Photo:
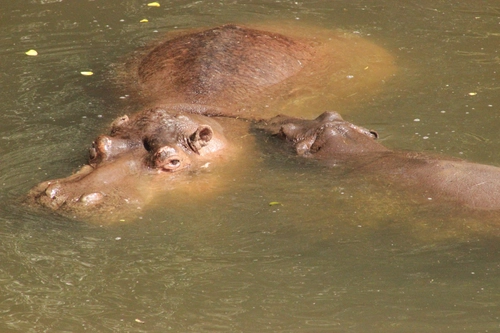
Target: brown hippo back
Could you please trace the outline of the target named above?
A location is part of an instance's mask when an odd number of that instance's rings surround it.
[[[396,72],[394,57],[382,48],[356,34],[340,30],[331,30],[290,22],[244,26],[230,24],[204,30],[176,31],[167,32],[165,37],[138,51],[130,57],[123,69],[118,68],[115,74],[118,84],[125,88],[132,108],[137,108],[161,106],[179,112],[257,119],[267,118],[280,113],[296,116],[306,116],[326,107],[345,105],[352,109],[381,89]]]
[[[287,37],[279,34],[231,25],[224,25],[213,29],[181,36],[162,43],[145,56],[138,66],[138,74],[140,89],[152,99],[160,99],[169,103],[182,103],[228,107],[235,104],[242,106],[266,88],[281,82],[296,74],[312,59],[314,50],[311,43]]]

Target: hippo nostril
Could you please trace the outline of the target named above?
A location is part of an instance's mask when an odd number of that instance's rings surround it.
[[[93,147],[92,146],[89,150],[89,155],[91,160],[95,159],[97,156],[97,152],[95,148]]]
[[[149,152],[150,150],[151,152],[152,147],[151,149],[151,145],[148,139],[146,138],[144,138],[142,142],[143,144],[144,149]]]

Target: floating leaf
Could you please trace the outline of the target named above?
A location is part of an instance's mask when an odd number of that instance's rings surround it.
[[[37,56],[38,54],[38,52],[36,50],[32,49],[24,53],[27,55],[30,56]]]
[[[160,4],[157,2],[150,2],[152,3],[148,3],[147,6],[152,7],[160,7]]]
[[[81,71],[80,73],[82,74],[80,75],[89,76],[93,75],[93,72],[89,71]]]
[[[269,205],[270,206],[274,206],[279,205],[283,206],[280,202],[272,201],[274,202],[270,202]]]
[[[140,20],[140,23],[145,23],[149,22],[148,19],[144,19]]]

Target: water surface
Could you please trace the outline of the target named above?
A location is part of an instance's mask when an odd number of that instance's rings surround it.
[[[255,152],[252,172],[230,175],[233,184],[202,199],[164,197],[132,220],[107,226],[86,223],[44,212],[29,210],[19,204],[21,197],[38,181],[67,175],[86,162],[86,150],[92,139],[129,105],[109,74],[129,53],[166,31],[232,22],[297,21],[358,34],[388,50],[395,57],[399,72],[377,92],[358,91],[359,103],[333,105],[348,121],[377,130],[385,146],[442,154],[500,166],[498,128],[500,99],[497,84],[500,7],[496,1],[263,1],[171,1],[153,9],[138,1],[89,1],[36,0],[1,4],[0,16],[0,98],[0,197],[3,203],[0,209],[0,332],[166,332],[458,332],[491,332],[500,330],[498,290],[499,253],[496,216],[475,215],[452,206],[427,204],[387,187],[334,170],[329,171],[273,151],[272,146]],[[35,48],[40,56],[30,58],[23,53]],[[79,72],[91,70],[96,74],[85,78]]]

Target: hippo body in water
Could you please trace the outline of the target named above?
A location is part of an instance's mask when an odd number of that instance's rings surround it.
[[[182,107],[186,105],[193,107],[185,111],[226,116],[235,114],[237,110],[243,107],[271,87],[283,82],[293,76],[314,59],[315,50],[313,44],[304,40],[296,40],[280,34],[245,28],[234,25],[225,25],[217,28],[181,36],[167,41],[157,46],[140,61],[137,70],[139,90],[145,94],[148,101],[166,102]]]
[[[274,25],[251,28],[232,24],[227,24],[212,29],[183,33],[172,33],[173,37],[139,51],[128,63],[121,80],[129,92],[138,99],[142,105],[163,106],[180,111],[207,115],[256,119],[268,118],[281,113],[304,116],[314,103],[332,102],[353,105],[362,100],[361,91],[370,94],[395,73],[394,58],[383,49],[355,35],[344,32],[301,26]]]
[[[500,210],[500,168],[492,166],[473,163],[461,160],[413,152],[392,151],[376,141],[377,133],[352,124],[346,121],[336,112],[325,112],[315,119],[308,120],[285,116],[278,116],[268,121],[263,122],[260,126],[269,132],[287,141],[299,156],[320,161],[330,167],[343,167],[356,173],[371,174],[382,176],[386,183],[411,188],[413,192],[420,193],[425,199],[453,201],[472,209],[481,210]]]
[[[70,177],[42,182],[30,191],[28,201],[56,210],[78,211],[105,205],[109,208],[116,208],[131,203],[143,204],[158,191],[175,188],[184,181],[181,175],[192,174],[208,165],[215,165],[235,159],[233,152],[234,142],[228,143],[219,122],[231,118],[260,118],[275,109],[263,107],[272,105],[273,101],[297,96],[299,87],[315,90],[314,84],[325,78],[342,87],[347,85],[343,76],[340,83],[332,79],[340,71],[351,69],[353,73],[363,71],[364,77],[380,80],[393,72],[392,58],[380,48],[355,36],[347,37],[342,34],[318,31],[310,40],[303,37],[289,37],[282,34],[233,25],[225,25],[216,28],[183,34],[162,42],[129,63],[123,78],[118,77],[132,97],[143,109],[131,117],[123,116],[114,121],[108,134],[97,137],[91,149],[89,164]],[[230,132],[235,132],[234,127],[241,128],[247,126],[232,122]],[[362,56],[355,61],[360,49],[370,56]],[[350,61],[357,65],[351,66]]]

